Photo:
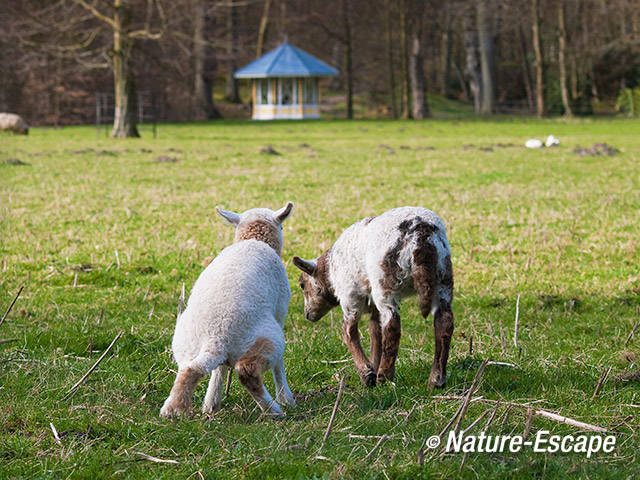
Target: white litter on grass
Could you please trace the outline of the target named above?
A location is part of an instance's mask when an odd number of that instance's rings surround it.
[[[549,135],[546,139],[544,143],[538,139],[530,139],[525,142],[525,147],[528,148],[533,149],[545,147],[550,147],[555,146],[560,144],[559,140],[553,135]]]
[[[558,139],[552,135],[549,135],[546,140],[545,142],[545,146],[548,147],[559,145],[560,143]]]

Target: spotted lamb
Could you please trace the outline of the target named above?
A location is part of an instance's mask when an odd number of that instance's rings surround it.
[[[420,207],[402,207],[388,211],[380,216],[363,219],[346,229],[330,249],[311,262],[294,256],[294,264],[301,270],[300,285],[304,294],[306,319],[316,322],[334,307],[340,305],[344,313],[343,324],[343,338],[351,353],[358,373],[367,386],[393,379],[401,332],[399,304],[403,297],[417,293],[422,316],[426,318],[430,313],[434,315],[435,354],[429,382],[434,386],[443,387],[446,382],[446,368],[450,343],[454,327],[454,320],[451,306],[453,297],[453,279],[450,250],[443,222],[434,212]],[[358,330],[358,323],[362,313],[370,312],[370,360],[363,351]]]
[[[283,329],[291,293],[287,276],[280,257],[283,241],[281,224],[291,213],[293,205],[290,201],[286,206],[275,212],[265,208],[249,210],[241,214],[217,209],[218,213],[229,223],[236,228],[234,244],[224,249],[204,270],[194,285],[185,310],[178,318],[172,344],[174,357],[178,365],[178,373],[172,389],[160,412],[161,416],[174,416],[188,411],[195,386],[202,376],[212,373],[202,409],[205,414],[219,410],[221,400],[223,379],[228,367],[234,368],[242,385],[247,389],[262,410],[279,416],[283,413],[277,402],[295,406],[292,394],[287,383],[284,366],[284,351],[285,345]],[[262,384],[262,374],[272,369],[276,392],[276,403]]]

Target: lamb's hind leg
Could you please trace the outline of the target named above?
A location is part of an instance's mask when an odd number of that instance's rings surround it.
[[[212,371],[208,387],[203,404],[202,412],[208,414],[213,413],[220,409],[222,396],[223,386],[228,367],[224,365],[221,365]]]
[[[234,368],[242,385],[246,388],[262,410],[278,416],[283,414],[281,407],[274,401],[264,386],[262,380],[262,376],[265,371],[269,369],[271,365],[270,358],[275,349],[272,341],[265,337],[259,337],[254,343],[247,352],[236,364]]]
[[[435,351],[434,358],[429,381],[431,385],[440,388],[444,387],[446,383],[446,369],[449,353],[449,349],[454,327],[454,318],[450,303],[441,301],[440,305],[434,315]]]
[[[365,385],[372,387],[376,385],[376,373],[362,348],[358,327],[358,323],[361,315],[358,310],[348,310],[344,312],[343,325],[343,339],[349,350],[352,355],[357,372]]]
[[[284,365],[284,360],[282,356],[276,360],[273,369],[272,368],[274,382],[276,390],[276,401],[282,403],[291,407],[295,407],[296,405],[293,395],[288,385]]]
[[[187,413],[191,406],[192,396],[198,381],[206,374],[217,368],[221,361],[219,356],[215,355],[207,351],[203,351],[195,359],[183,366],[179,367],[178,374],[175,381],[169,396],[166,400],[160,412],[160,416],[169,417],[179,415],[183,413]]]
[[[382,347],[380,364],[377,373],[377,383],[383,383],[387,380],[393,380],[395,372],[395,364],[398,353],[401,333],[401,328],[400,319],[397,306],[387,306],[380,310],[382,334]]]
[[[379,312],[375,306],[372,306],[371,316],[369,324],[370,344],[370,359],[373,369],[377,372],[380,364],[382,343],[382,335]]]

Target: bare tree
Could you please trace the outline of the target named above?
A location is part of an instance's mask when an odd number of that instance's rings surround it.
[[[488,10],[491,10],[490,0],[478,0],[476,4],[479,48],[480,56],[482,87],[481,90],[481,100],[480,113],[485,114],[490,114],[494,112],[495,106],[495,55],[493,38],[489,21]]]
[[[564,111],[565,116],[572,116],[572,110],[570,105],[569,94],[567,84],[566,59],[566,37],[567,37],[565,25],[565,7],[564,0],[559,0],[559,3],[557,7],[558,21],[558,52],[559,74],[559,78],[561,94]]]
[[[481,87],[480,62],[478,56],[478,38],[476,24],[474,20],[474,9],[472,5],[467,5],[463,19],[464,32],[465,66],[466,74],[469,80],[469,87],[472,93],[475,112],[480,114],[481,108]]]
[[[88,12],[112,33],[112,44],[104,50],[111,56],[111,63],[113,72],[115,108],[114,115],[113,137],[139,137],[136,122],[136,91],[134,75],[132,65],[132,52],[137,40],[142,39],[158,39],[162,36],[165,26],[164,11],[160,0],[148,0],[143,28],[134,28],[132,18],[137,12],[137,6],[125,0],[118,0],[94,2],[90,3],[84,0],[73,0],[73,2]],[[154,31],[151,25],[154,13],[159,19],[161,25]]]
[[[535,97],[536,95],[536,113],[539,118],[545,115],[545,96],[544,73],[540,28],[540,0],[531,0],[532,39],[535,56],[536,82]]]
[[[213,103],[213,87],[214,79],[217,63],[214,51],[210,44],[208,37],[208,32],[214,29],[213,21],[209,11],[210,7],[209,0],[194,0],[193,26],[193,51],[194,73],[194,83],[195,117],[210,119],[221,118],[221,115]]]
[[[424,59],[422,54],[424,1],[418,0],[412,6],[411,12],[412,16],[412,43],[409,61],[410,85],[411,83],[412,118],[417,119],[423,119],[430,116],[426,94],[426,82],[424,70]]]
[[[225,99],[232,103],[241,103],[238,88],[238,83],[234,76],[235,71],[237,68],[238,44],[239,40],[238,23],[238,11],[239,7],[236,5],[234,0],[229,0],[230,2],[228,7],[227,18],[227,67],[226,90]]]
[[[392,14],[392,4],[391,0],[385,0],[386,24],[386,38],[388,79],[391,104],[392,117],[397,120],[398,116],[398,109],[396,99],[396,95],[395,68],[393,60],[393,45]]]

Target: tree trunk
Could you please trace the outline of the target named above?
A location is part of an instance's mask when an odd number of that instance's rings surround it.
[[[115,107],[112,137],[120,138],[139,137],[136,122],[136,92],[134,79],[130,66],[132,43],[126,36],[125,29],[128,23],[128,14],[122,5],[120,0],[115,0],[114,5],[115,10],[113,18],[115,25],[113,32],[113,46],[112,57],[114,81],[114,97]]]
[[[339,66],[343,63],[344,55],[343,50],[343,46],[342,42],[338,40],[333,44],[332,53],[332,59],[331,66]],[[336,75],[331,78],[329,88],[335,91],[344,90],[344,84],[342,75]]]
[[[532,87],[532,83],[529,63],[527,53],[527,51],[524,34],[520,25],[518,28],[518,37],[520,48],[522,74],[528,106],[530,112],[534,112],[534,97]]]
[[[494,112],[495,108],[495,57],[493,40],[489,23],[487,8],[487,0],[477,0],[477,22],[481,67],[482,88],[480,112],[483,114],[490,114]]]
[[[465,71],[469,79],[469,85],[473,98],[475,112],[480,114],[481,96],[481,80],[479,68],[478,49],[478,38],[477,31],[473,17],[473,9],[469,5],[463,19],[464,31],[464,39],[466,63]]]
[[[232,103],[241,103],[238,90],[238,81],[234,77],[235,70],[237,69],[238,37],[238,7],[234,4],[234,0],[230,0],[230,2],[227,19],[228,35],[227,42],[227,67],[226,90],[225,99]]]
[[[545,115],[544,67],[543,63],[541,42],[540,35],[539,0],[531,0],[532,30],[532,38],[535,57],[536,79],[536,113],[539,118]]]
[[[213,57],[212,49],[208,45],[206,32],[210,22],[210,18],[207,12],[206,4],[206,0],[195,0],[194,11],[193,53],[194,61],[194,87],[195,107],[194,116],[198,119],[208,119],[221,118],[221,114],[216,108],[213,103],[213,75],[215,71],[215,57]]]
[[[272,0],[265,0],[263,12],[260,23],[259,28],[256,50],[256,59],[263,55],[264,42],[268,25],[270,5],[272,4]]]
[[[344,33],[345,47],[345,65],[347,89],[346,96],[347,118],[352,120],[353,116],[353,79],[352,56],[352,47],[351,30],[349,14],[349,0],[341,0],[341,9]]]
[[[569,99],[569,94],[567,84],[567,78],[565,54],[566,52],[566,36],[564,6],[564,1],[560,0],[558,7],[558,53],[560,84],[561,94],[564,111],[564,116],[571,116],[572,112]]]
[[[411,101],[410,97],[411,93],[408,60],[408,44],[409,40],[408,11],[408,0],[402,0],[400,4],[400,19],[401,41],[401,60],[403,92],[402,99],[402,110],[404,118],[411,118],[412,114],[411,109]]]
[[[412,92],[412,110],[413,118],[418,119],[423,119],[430,116],[427,100],[426,93],[425,77],[423,64],[424,60],[421,51],[421,36],[419,31],[415,31],[413,36],[411,56],[410,57],[410,69]]]
[[[388,65],[389,87],[391,102],[392,119],[398,119],[398,109],[396,99],[396,90],[393,60],[392,24],[391,13],[391,0],[386,0],[386,37],[387,49]]]
[[[451,74],[451,55],[453,35],[451,29],[452,16],[450,10],[450,6],[449,2],[444,2],[443,9],[444,20],[443,24],[444,26],[441,38],[439,84],[441,95],[448,97],[450,93],[449,90],[449,82]]]

